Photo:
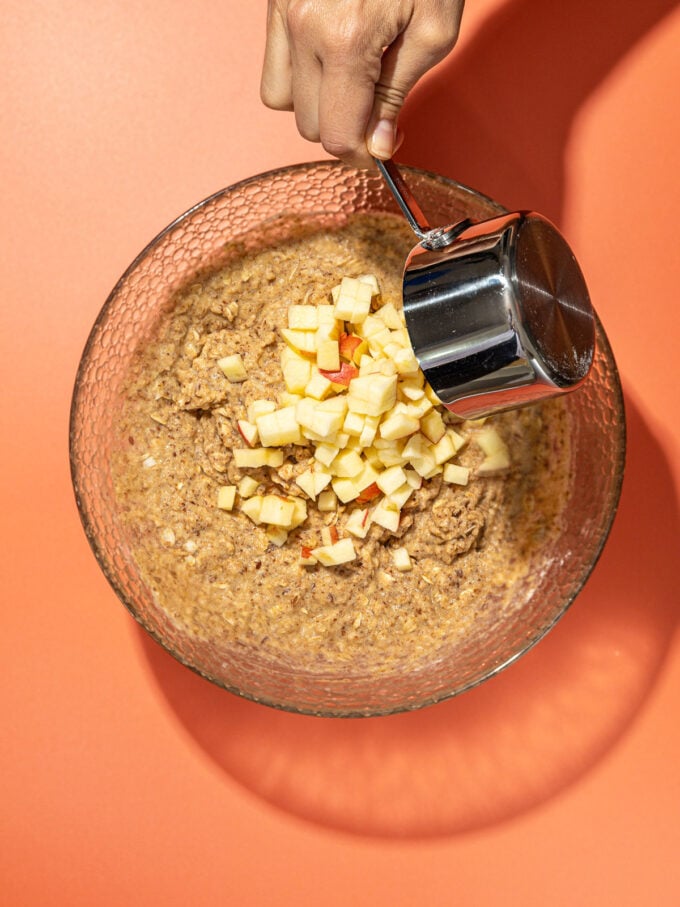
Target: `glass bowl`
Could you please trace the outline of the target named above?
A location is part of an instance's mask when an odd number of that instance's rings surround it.
[[[570,420],[572,453],[571,490],[560,536],[532,576],[531,588],[518,588],[523,604],[488,619],[466,636],[409,669],[374,673],[357,669],[350,663],[334,668],[285,663],[266,654],[191,635],[177,627],[157,605],[132,556],[131,545],[114,492],[110,463],[115,444],[115,420],[136,348],[151,335],[171,296],[196,272],[217,259],[226,241],[258,232],[270,243],[275,240],[281,214],[308,217],[333,225],[352,212],[397,212],[394,202],[379,175],[350,169],[336,162],[318,162],[269,172],[236,184],[203,201],[178,218],[144,249],[118,281],[95,322],[79,365],[72,403],[70,431],[71,469],[76,498],[84,528],[98,562],[117,595],[142,627],[177,659],[212,682],[248,698],[288,710],[327,716],[377,715],[418,708],[454,696],[492,676],[530,649],[557,621],[583,587],[605,543],[619,499],[625,455],[625,423],[622,394],[614,358],[603,329],[598,322],[597,349],[592,376],[583,388],[565,398]],[[449,179],[406,167],[407,180],[431,225],[449,224],[465,218],[484,219],[504,211],[498,204]]]

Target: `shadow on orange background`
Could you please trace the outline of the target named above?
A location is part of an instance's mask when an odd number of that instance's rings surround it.
[[[377,719],[318,719],[275,711],[227,694],[185,669],[139,630],[142,651],[174,715],[193,740],[225,773],[274,806],[319,824],[359,834],[399,838],[422,838],[463,833],[505,821],[551,798],[590,769],[626,731],[653,686],[676,625],[678,610],[675,574],[678,509],[669,468],[640,411],[628,400],[629,432],[627,474],[619,514],[603,557],[573,609],[543,642],[507,671],[460,697],[419,712]],[[452,176],[489,194],[509,207],[533,207],[560,223],[565,197],[564,151],[577,111],[619,59],[676,4],[670,0],[640,3],[540,0],[515,0],[486,22],[470,43],[415,92],[402,117],[407,137],[399,159]]]
[[[406,138],[397,159],[448,176],[489,195],[511,210],[533,208],[560,225],[563,212],[566,179],[564,157],[575,116],[617,63],[677,5],[677,0],[568,0],[516,0],[509,2],[485,22],[469,43],[453,53],[432,78],[424,80],[411,94],[400,119]]]
[[[223,770],[255,794],[281,809],[319,824],[359,834],[398,838],[418,838],[458,834],[502,822],[547,800],[588,771],[626,731],[656,680],[678,619],[676,564],[679,521],[671,474],[660,449],[635,406],[628,401],[629,440],[627,474],[618,517],[601,561],[575,605],[555,630],[525,657],[495,678],[457,698],[418,712],[373,719],[321,719],[280,712],[228,694],[187,670],[139,630],[143,653],[175,716],[197,745]]]

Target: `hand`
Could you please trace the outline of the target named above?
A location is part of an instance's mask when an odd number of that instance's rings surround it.
[[[397,126],[398,115],[409,91],[426,71],[444,58],[453,47],[457,39],[464,0],[269,0],[266,46],[260,93],[265,106],[280,110],[294,110],[300,134],[311,141],[320,141],[327,152],[356,167],[371,167],[371,156],[389,159],[402,139]]]

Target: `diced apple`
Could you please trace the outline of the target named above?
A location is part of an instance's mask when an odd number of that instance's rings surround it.
[[[296,483],[311,499],[315,499],[331,481],[331,474],[311,467],[296,477]]]
[[[227,485],[218,487],[217,502],[217,507],[222,510],[231,511],[234,505],[237,487],[233,485]]]
[[[364,427],[359,437],[360,446],[365,448],[371,446],[375,440],[380,420],[380,416],[364,415]]]
[[[354,378],[349,387],[347,400],[349,410],[363,414],[376,416],[383,414],[393,407],[396,400],[397,376],[375,375]]]
[[[318,318],[318,311],[316,305],[291,305],[288,309],[288,328],[309,331],[315,331],[318,327],[319,323]]]
[[[432,388],[430,384],[426,382],[425,385],[425,392],[426,396],[430,402],[434,405],[441,405],[441,402]]]
[[[268,526],[265,531],[265,534],[269,542],[281,548],[286,542],[288,538],[288,531],[286,528],[274,526]]]
[[[327,488],[319,494],[317,501],[317,509],[321,512],[327,513],[336,511],[339,503],[336,495],[332,488]]]
[[[335,340],[325,340],[318,345],[317,350],[317,365],[320,370],[332,372],[337,372],[340,368],[340,355],[338,342]]]
[[[312,549],[308,546],[302,546],[300,556],[298,560],[298,564],[305,566],[312,566],[318,564],[318,562],[312,554]]]
[[[400,517],[400,511],[394,504],[387,499],[382,498],[375,506],[371,512],[371,521],[393,533],[397,531],[399,527]]]
[[[470,471],[468,468],[458,464],[450,463],[446,463],[443,468],[443,473],[442,477],[445,482],[464,486],[468,484]]]
[[[406,478],[407,483],[415,490],[419,489],[422,485],[422,477],[414,470],[409,468],[405,468],[404,471]]]
[[[233,383],[239,383],[247,380],[247,372],[240,354],[236,353],[219,359],[217,363],[218,366],[228,380]]]
[[[379,433],[382,438],[388,440],[394,440],[406,437],[413,434],[419,430],[420,424],[419,420],[403,413],[396,413],[387,418],[380,424]]]
[[[315,445],[314,454],[314,458],[324,466],[329,467],[339,451],[339,447],[332,443],[321,443]]]
[[[291,525],[291,529],[294,529],[301,525],[307,518],[307,504],[302,498],[298,497],[292,498],[293,506],[293,513]]]
[[[369,314],[372,295],[371,287],[355,278],[343,277],[335,300],[334,317],[339,321],[344,321],[356,325],[361,324]]]
[[[252,477],[247,475],[240,479],[237,487],[239,496],[244,499],[253,496],[256,492],[260,484]]]
[[[283,451],[279,449],[263,448],[234,448],[233,452],[235,464],[238,468],[256,468],[264,466],[268,466],[276,468],[283,464]]]
[[[332,474],[339,477],[351,478],[358,475],[363,470],[364,462],[359,454],[355,450],[342,450],[333,460],[330,469]]]
[[[342,361],[337,369],[332,371],[319,367],[320,374],[335,387],[343,389],[349,386],[351,381],[359,375],[359,371],[356,365],[350,362]]]
[[[297,406],[288,406],[270,413],[259,416],[256,422],[261,444],[265,447],[280,447],[289,444],[299,444],[302,440],[300,432],[300,426],[296,418]]]
[[[339,336],[339,352],[341,356],[351,362],[358,363],[362,354],[368,349],[366,341],[357,335],[343,332]]]
[[[447,428],[447,434],[451,439],[454,445],[457,454],[467,442],[467,438],[457,432],[452,428]]]
[[[283,527],[287,529],[291,527],[293,521],[294,505],[292,500],[275,495],[270,495],[263,496],[259,517],[261,522],[276,526]]]
[[[410,348],[403,348],[395,353],[393,361],[399,374],[408,377],[417,375],[420,368],[417,358]]]
[[[399,313],[391,302],[388,302],[379,309],[379,316],[387,327],[394,330],[400,330],[403,324],[402,319]]]
[[[445,435],[446,427],[440,414],[436,409],[432,409],[422,416],[421,423],[421,431],[434,445]]]
[[[482,463],[477,467],[476,472],[477,476],[488,476],[507,471],[511,464],[509,454],[505,451],[500,451],[485,457]]]
[[[258,440],[258,432],[257,425],[245,420],[237,420],[237,427],[240,434],[248,446],[254,447]]]
[[[290,393],[301,394],[305,393],[308,384],[310,380],[312,367],[310,361],[298,358],[294,360],[289,361],[282,365],[282,371],[286,388]]]
[[[401,510],[414,492],[414,489],[406,481],[404,484],[392,492],[387,496],[389,500],[397,509]]]
[[[406,482],[406,475],[401,466],[393,466],[386,469],[377,476],[376,483],[382,492],[387,495],[399,488]]]
[[[354,437],[359,438],[363,430],[365,422],[365,417],[358,413],[348,411],[343,422],[343,431]]]
[[[320,563],[325,566],[335,566],[352,561],[356,558],[356,552],[351,538],[346,537],[330,545],[321,546],[311,550],[312,555]]]
[[[315,331],[297,330],[282,328],[281,333],[285,341],[294,351],[309,355],[315,354],[316,350],[316,346]]]
[[[360,491],[360,493],[356,499],[357,503],[367,503],[380,496],[381,493],[376,481],[371,484]]]
[[[413,570],[413,565],[408,550],[404,547],[399,547],[392,550],[392,555],[394,567],[401,572],[407,572]]]
[[[372,296],[377,296],[380,292],[378,281],[374,274],[363,274],[365,275],[360,275],[357,279],[359,282],[366,285],[370,288]]]
[[[261,495],[255,495],[240,503],[240,509],[251,521],[257,525],[261,523],[260,514],[262,506],[263,496]]]
[[[456,455],[456,449],[453,440],[447,431],[434,446],[433,450],[436,464],[441,465]]]
[[[321,373],[317,367],[313,366],[310,371],[310,378],[304,390],[305,395],[319,401],[325,399],[331,392],[333,388],[332,382],[324,375]]]
[[[365,539],[370,529],[371,522],[368,508],[358,508],[352,510],[344,524],[346,531],[358,538]]]
[[[495,454],[502,453],[508,454],[507,446],[497,430],[494,426],[489,425],[476,432],[473,437],[475,442],[487,456],[491,456]]]
[[[349,502],[358,498],[362,490],[355,478],[350,478],[336,477],[332,479],[332,487],[339,500],[344,504]]]
[[[256,423],[257,417],[266,413],[272,412],[276,409],[276,405],[273,401],[261,399],[257,399],[247,406],[247,417],[249,422]]]

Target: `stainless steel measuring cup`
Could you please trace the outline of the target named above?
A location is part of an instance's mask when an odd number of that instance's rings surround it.
[[[394,162],[376,160],[377,165],[419,241],[406,260],[403,278],[403,308],[413,349],[426,378],[443,405],[462,418],[477,418],[575,390],[586,378],[592,365],[595,346],[595,318],[582,272],[565,239],[549,221],[535,212],[514,212],[477,223],[465,221],[455,225],[431,228]]]

